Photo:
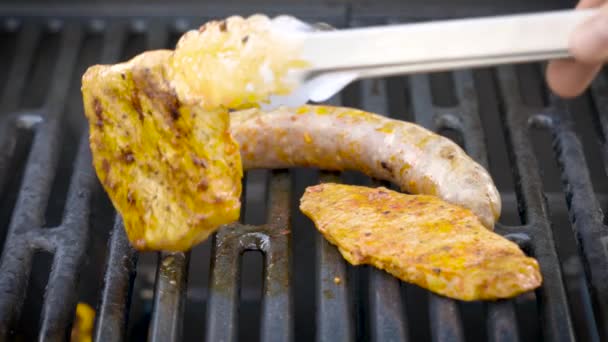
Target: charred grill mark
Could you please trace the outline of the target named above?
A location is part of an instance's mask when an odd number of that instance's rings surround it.
[[[219,24],[219,28],[221,32],[227,32],[227,22],[225,20],[221,20]]]
[[[108,173],[110,170],[110,164],[108,160],[107,159],[103,159],[102,162],[102,169],[104,173]]]
[[[391,165],[390,165],[386,162],[385,161],[381,161],[381,167],[389,173],[391,177],[394,177],[394,171]]]
[[[208,189],[209,185],[208,181],[204,178],[202,178],[197,184],[197,190],[202,191],[206,191]]]
[[[121,158],[125,163],[130,164],[134,162],[135,160],[133,153],[131,150],[125,150],[127,151],[123,151]]]
[[[143,121],[144,120],[144,116],[142,108],[140,99],[137,91],[135,90],[134,90],[131,98],[131,102],[133,106],[133,107],[138,114],[138,117],[140,121]]]
[[[169,107],[169,111],[170,115],[173,120],[174,121],[178,120],[180,116],[179,109],[179,107]]]
[[[101,102],[99,98],[95,97],[93,100],[93,105],[94,113],[97,119],[96,124],[97,127],[102,128],[104,124],[103,119],[103,108],[101,104]]]
[[[98,119],[101,119],[102,115],[103,107],[102,109],[101,103],[99,98],[95,97],[93,100],[93,106],[95,114]]]
[[[195,165],[203,168],[207,168],[207,163],[205,160],[205,159],[195,156],[197,155],[192,154],[191,157],[194,164]]]
[[[168,114],[168,115],[172,122],[178,120],[180,116],[179,109],[182,106],[175,92],[169,85],[166,80],[155,78],[150,69],[148,68],[141,69],[138,69],[133,72],[133,80],[136,91],[141,92],[157,106],[161,107],[162,113]]]

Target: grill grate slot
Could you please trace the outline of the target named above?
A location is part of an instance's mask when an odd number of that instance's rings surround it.
[[[207,313],[207,341],[224,340],[237,340],[237,317],[239,262],[241,254],[246,250],[258,250],[264,253],[265,272],[261,314],[261,340],[291,340],[292,326],[289,261],[290,257],[289,226],[289,177],[285,174],[280,173],[271,178],[268,223],[261,226],[254,226],[239,224],[228,225],[215,235],[212,253],[212,261],[209,299]]]
[[[246,251],[241,255],[239,287],[240,289],[239,297],[238,324],[238,341],[253,340],[260,341],[261,312],[262,292],[264,272],[264,254],[258,251]]]
[[[40,322],[41,314],[39,309],[42,305],[45,286],[48,280],[53,258],[53,254],[42,251],[36,251],[33,256],[31,266],[32,271],[28,281],[26,293],[24,300],[22,316],[17,324],[17,328],[12,333],[12,338],[26,340],[36,340],[40,327]]]

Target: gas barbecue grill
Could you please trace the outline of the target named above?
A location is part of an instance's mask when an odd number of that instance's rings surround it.
[[[496,230],[519,244],[526,253],[539,259],[544,279],[542,288],[509,301],[464,303],[447,299],[400,281],[372,267],[350,267],[334,247],[327,243],[297,208],[304,187],[326,180],[372,185],[377,183],[355,172],[325,173],[308,169],[281,171],[254,170],[246,173],[241,221],[223,228],[213,238],[187,253],[137,253],[129,246],[120,217],[115,214],[92,169],[80,92],[80,77],[89,64],[123,61],[145,49],[172,48],[181,33],[210,19],[261,12],[271,15],[289,13],[312,22],[324,21],[338,27],[547,10],[572,6],[566,1],[469,1],[441,1],[316,2],[298,5],[285,2],[257,4],[253,2],[214,4],[134,4],[0,5],[0,250],[0,340],[68,340],[77,302],[87,302],[96,309],[94,337],[96,341],[143,340],[163,341],[205,339],[209,341],[257,340],[386,341],[521,341],[595,341],[608,339],[608,230],[602,210],[608,207],[608,74],[601,75],[587,94],[573,101],[562,101],[547,93],[542,77],[542,66],[535,64],[365,80],[349,87],[329,103],[356,107],[416,122],[456,140],[475,159],[489,168],[502,195],[504,210]]]

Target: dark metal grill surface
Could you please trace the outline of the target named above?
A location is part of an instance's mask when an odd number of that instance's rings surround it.
[[[495,176],[505,203],[505,215],[495,231],[513,240],[540,262],[544,279],[543,288],[510,301],[464,304],[425,292],[373,268],[348,266],[335,248],[325,241],[296,209],[303,188],[322,179],[372,185],[378,183],[355,173],[331,174],[310,170],[248,172],[245,185],[244,222],[226,226],[204,245],[206,258],[202,260],[196,248],[192,253],[158,253],[155,271],[137,273],[144,257],[129,247],[120,218],[113,213],[94,175],[80,101],[79,76],[92,63],[111,63],[130,57],[139,50],[170,47],[182,31],[212,18],[256,12],[293,14],[311,21],[324,21],[339,27],[457,16],[528,11],[552,8],[551,3],[528,4],[514,1],[509,5],[466,7],[415,6],[408,12],[398,6],[330,5],[247,7],[154,6],[29,8],[25,6],[0,6],[0,40],[7,51],[0,53],[0,198],[0,340],[24,337],[57,340],[68,339],[77,301],[87,301],[97,309],[94,338],[101,342],[145,337],[158,342],[198,336],[210,341],[248,340],[239,329],[246,323],[254,326],[255,337],[265,341],[304,340],[343,341],[351,340],[402,341],[410,340],[459,341],[478,339],[501,341],[534,340],[563,341],[608,339],[608,232],[602,211],[606,199],[604,182],[593,180],[588,165],[600,163],[603,177],[608,165],[608,77],[600,76],[584,99],[586,107],[552,97],[529,85],[540,80],[540,66],[513,67],[361,81],[330,101],[409,120],[451,136]],[[250,323],[241,319],[246,286],[240,280],[252,271],[240,262],[249,251],[263,252],[262,276],[257,315],[249,315]],[[39,319],[26,316],[37,269],[31,268],[40,252],[46,252],[50,273],[38,300]],[[144,334],[134,325],[137,281],[152,273],[153,293],[149,298]],[[599,130],[584,132],[602,144],[591,158],[576,128],[580,116],[591,118]],[[545,164],[538,160],[557,161],[563,189],[545,190]],[[552,136],[554,154],[538,155],[533,130],[546,132]],[[190,332],[184,328],[191,296],[205,313],[194,317]],[[188,280],[205,272],[209,266],[209,283],[195,288]],[[557,235],[565,236],[573,247],[574,258],[557,245]],[[566,204],[569,220],[553,216],[562,201]],[[503,134],[507,152],[494,153]]]

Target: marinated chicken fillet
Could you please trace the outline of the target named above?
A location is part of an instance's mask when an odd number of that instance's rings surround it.
[[[374,188],[327,183],[307,188],[301,200],[300,208],[315,224],[318,229],[330,243],[336,245],[344,258],[353,265],[368,264],[384,270],[398,278],[417,285],[444,296],[467,301],[509,298],[541,286],[542,279],[536,260],[525,256],[516,244],[484,228],[479,219],[469,210],[443,201],[435,196],[403,194],[383,188]]]
[[[499,194],[488,172],[473,160],[454,142],[414,124],[387,118],[355,109],[326,106],[303,106],[297,109],[282,108],[271,112],[264,112],[254,109],[236,112],[231,115],[231,133],[240,145],[242,162],[245,169],[260,168],[316,167],[328,170],[357,170],[376,178],[390,181],[400,186],[402,190],[410,193],[434,195],[446,201],[470,209],[488,229],[492,229],[501,212],[501,202]]]
[[[185,251],[205,239],[221,225],[239,219],[242,169],[238,146],[230,134],[228,110],[255,106],[273,94],[280,94],[290,90],[283,78],[288,69],[303,64],[292,56],[288,46],[280,43],[270,30],[270,20],[262,16],[254,16],[247,19],[236,17],[203,25],[199,30],[186,33],[180,40],[175,51],[161,50],[146,52],[125,63],[109,66],[99,65],[89,68],[82,79],[83,102],[90,129],[90,142],[95,170],[115,207],[122,216],[128,237],[133,246],[140,250]]]

